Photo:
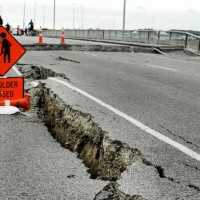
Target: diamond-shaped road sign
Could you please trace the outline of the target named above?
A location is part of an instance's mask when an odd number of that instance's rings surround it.
[[[0,26],[0,76],[4,76],[17,61],[23,56],[26,51],[25,49],[3,26]]]

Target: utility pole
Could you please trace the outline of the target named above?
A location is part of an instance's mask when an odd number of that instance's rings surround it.
[[[24,0],[24,7],[23,20],[23,30],[25,27],[25,16],[26,4],[26,0]]]
[[[45,6],[43,6],[43,12],[44,10],[43,15],[43,29],[45,26]]]
[[[123,13],[123,21],[122,34],[122,38],[124,41],[124,34],[125,28],[125,24],[126,10],[126,0],[124,0]]]
[[[75,24],[74,20],[75,22],[75,8],[76,4],[74,2],[73,4],[73,30],[74,28],[74,22]]]
[[[55,0],[54,1],[54,9],[53,22],[53,28],[55,31]]]
[[[83,11],[84,7],[82,5],[81,9],[82,7],[82,30],[83,28]]]
[[[36,29],[36,9],[37,3],[35,1],[34,8],[34,26]]]

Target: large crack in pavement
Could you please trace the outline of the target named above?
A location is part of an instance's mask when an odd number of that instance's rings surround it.
[[[80,62],[75,60],[64,58],[60,56],[57,58],[56,59],[56,60],[61,61],[67,61],[76,63],[80,63]]]
[[[121,177],[121,173],[130,165],[133,163],[141,162],[140,152],[136,149],[130,148],[128,145],[116,140],[111,140],[107,135],[107,133],[100,128],[97,123],[93,122],[93,118],[90,114],[86,114],[74,109],[67,105],[50,89],[45,87],[45,84],[40,83],[37,88],[28,88],[28,91],[31,95],[31,103],[32,109],[36,110],[39,117],[42,117],[52,136],[65,148],[77,153],[78,158],[82,159],[85,166],[89,168],[87,173],[90,173],[92,179],[97,179],[115,181]],[[48,77],[62,77],[68,80],[67,77],[62,74],[55,73],[51,70],[41,67],[26,65],[26,70],[24,71],[23,64],[19,64],[18,69],[24,74],[26,74],[26,84],[31,81],[40,79],[44,80]],[[117,184],[110,183],[101,191],[95,196],[94,200],[100,199],[100,196],[107,191],[107,199],[115,199],[124,200],[128,199],[132,200],[143,200],[142,196],[135,195],[133,196],[125,194],[119,190]]]
[[[29,64],[27,64],[17,63],[17,68],[18,68],[20,72],[22,72],[24,78],[25,76],[25,79],[29,79],[27,81],[35,80],[46,79],[49,77],[61,77],[68,80],[69,82],[69,80],[66,76],[66,75],[61,73],[57,73],[49,69],[43,68],[45,67],[40,67]]]
[[[126,168],[128,166],[136,162],[141,161],[141,156],[140,152],[136,149],[130,148],[128,145],[116,140],[112,140],[108,137],[106,132],[101,129],[93,120],[91,114],[82,113],[81,111],[75,110],[68,105],[67,105],[55,94],[50,89],[45,87],[41,83],[40,88],[41,93],[38,95],[42,98],[39,99],[40,103],[38,104],[43,113],[44,117],[44,121],[46,125],[51,133],[53,137],[57,139],[63,147],[67,148],[73,152],[77,153],[79,158],[83,160],[84,164],[89,168],[88,172],[91,174],[91,178],[98,178],[98,179],[115,181],[119,179],[121,174]]]
[[[176,184],[183,184],[178,181],[176,181],[172,178],[165,175],[164,170],[161,166],[155,165],[145,159],[139,150],[131,147],[120,141],[110,139],[107,133],[101,129],[99,125],[93,121],[93,117],[89,114],[74,109],[69,105],[68,105],[56,94],[49,88],[46,87],[44,83],[40,83],[36,88],[28,88],[29,92],[33,98],[31,100],[32,109],[33,108],[37,110],[38,116],[42,116],[45,123],[53,137],[65,148],[66,148],[73,152],[77,153],[78,158],[82,159],[86,167],[88,167],[88,171],[93,179],[108,180],[112,182],[106,186],[102,191],[97,194],[94,200],[98,200],[100,196],[107,194],[107,198],[102,199],[114,199],[124,200],[128,199],[133,200],[143,200],[142,196],[133,196],[127,195],[118,190],[118,185],[113,183],[121,178],[121,174],[125,171],[128,166],[135,165],[139,163],[154,167],[160,178],[164,178]],[[62,77],[68,80],[65,75],[56,73],[51,70],[36,66],[31,66],[31,73],[26,76],[27,81],[38,79],[46,79],[49,77]],[[195,192],[199,192],[200,188],[191,184],[187,184],[186,186],[193,189]],[[23,74],[23,64],[19,64],[18,67]]]
[[[187,144],[191,144],[197,148],[198,150],[200,147],[198,145],[193,143],[194,142],[189,141],[186,139],[184,137],[172,132],[172,131],[167,128],[166,128],[160,124],[159,123],[159,127],[163,128],[161,129],[168,131],[166,132],[180,139]]]
[[[118,189],[119,185],[115,182],[111,182],[111,183],[104,187],[102,191],[101,191],[95,196],[94,200],[144,200],[143,198],[137,195],[131,196],[132,195],[128,195],[122,192]]]

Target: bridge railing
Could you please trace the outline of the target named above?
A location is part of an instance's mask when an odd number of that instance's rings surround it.
[[[181,45],[185,47],[185,48],[189,48],[194,50],[199,53],[200,51],[200,36],[197,36],[193,34],[186,32],[172,31],[170,32],[169,33],[169,37],[171,42],[172,42],[176,45]]]
[[[196,52],[200,53],[200,36],[197,36],[187,32],[172,31],[142,30],[127,30],[123,32],[122,30],[96,30],[92,29],[84,30],[78,30],[65,29],[65,37],[69,38],[84,39],[89,39],[110,40],[120,41],[135,42],[141,43],[156,44],[160,44],[171,45],[184,46],[185,48],[189,48]],[[61,35],[61,30],[43,30],[43,35],[49,37],[60,37]]]

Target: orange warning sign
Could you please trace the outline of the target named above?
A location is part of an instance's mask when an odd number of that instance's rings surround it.
[[[23,77],[12,77],[10,78],[0,78],[0,101],[5,100],[12,100],[19,99],[24,97],[24,81]]]
[[[3,26],[0,26],[0,76],[4,76],[15,63],[23,56],[26,51],[24,48]]]

